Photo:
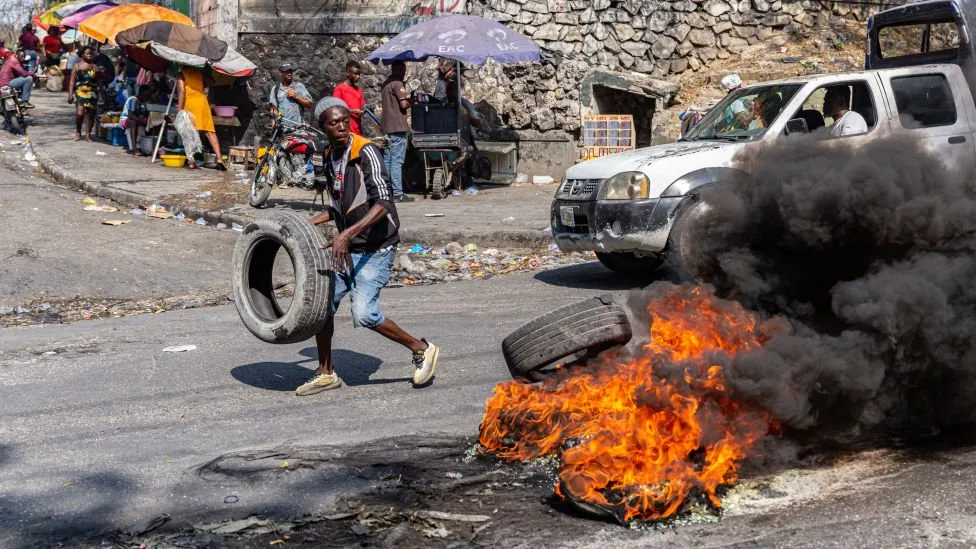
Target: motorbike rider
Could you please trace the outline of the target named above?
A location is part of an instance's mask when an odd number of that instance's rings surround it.
[[[34,107],[29,102],[33,86],[35,72],[26,70],[23,65],[27,61],[26,53],[22,50],[15,55],[12,55],[7,58],[0,69],[0,86],[9,86],[18,91],[22,108],[29,109]]]

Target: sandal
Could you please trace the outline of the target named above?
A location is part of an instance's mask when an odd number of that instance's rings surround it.
[[[229,170],[228,169],[226,165],[222,162],[217,162],[216,165],[215,169],[219,171],[225,172]]]

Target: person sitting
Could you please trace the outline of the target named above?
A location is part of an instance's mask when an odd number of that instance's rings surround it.
[[[0,68],[0,86],[10,86],[19,92],[20,99],[21,103],[24,108],[34,108],[29,102],[32,93],[34,72],[26,70],[23,65],[27,61],[26,52],[22,50],[13,55],[9,55]]]
[[[437,82],[435,83],[434,98],[441,102],[447,101],[447,81],[450,80],[454,82],[456,87],[458,71],[457,63],[449,59],[443,59],[438,68]]]
[[[142,156],[147,156],[144,152],[138,150],[137,146],[140,127],[144,128],[148,125],[149,113],[146,103],[150,98],[153,91],[149,85],[144,85],[139,88],[137,95],[127,98],[119,121],[120,125],[125,131],[127,139],[129,154],[138,154]]]
[[[844,85],[828,87],[824,97],[824,113],[833,118],[833,123],[829,128],[829,134],[834,137],[864,134],[868,132],[868,126],[863,116],[855,111],[850,110],[851,93],[849,87]]]
[[[466,186],[473,184],[473,170],[478,151],[473,136],[472,126],[480,128],[483,123],[483,119],[476,107],[463,97],[459,97],[459,84],[456,76],[445,79],[446,89],[446,96],[443,104],[450,106],[458,106],[459,101],[461,108],[459,123],[463,145],[469,146],[471,155],[464,164],[462,175],[462,183]]]

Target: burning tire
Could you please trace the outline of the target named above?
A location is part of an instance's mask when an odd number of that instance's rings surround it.
[[[233,259],[234,268],[233,287],[235,302],[240,318],[251,333],[265,342],[283,344],[303,341],[315,335],[325,323],[332,291],[331,278],[328,274],[328,258],[321,248],[325,241],[316,228],[308,223],[303,216],[290,213],[283,213],[268,218],[256,219],[245,226],[234,250]],[[273,271],[276,256],[281,249],[287,252],[295,277],[294,292],[291,304],[284,310],[274,290]]]
[[[558,361],[571,357],[570,362],[578,359],[579,355],[592,355],[614,346],[627,343],[632,337],[631,327],[625,311],[607,294],[557,309],[524,325],[505,338],[502,345],[503,354],[512,376],[517,379],[524,379],[534,382],[542,381],[550,375]]]

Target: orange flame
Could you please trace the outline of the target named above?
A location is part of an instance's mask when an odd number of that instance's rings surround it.
[[[737,467],[755,442],[769,432],[773,422],[764,411],[732,399],[726,394],[724,372],[713,360],[721,354],[731,355],[759,348],[765,338],[757,317],[736,303],[720,300],[699,287],[671,286],[657,292],[648,306],[653,318],[649,342],[636,358],[623,360],[619,352],[604,354],[601,364],[549,379],[539,387],[514,381],[499,384],[488,402],[481,427],[480,444],[505,460],[526,460],[560,451],[559,493],[617,512],[624,519],[656,520],[674,515],[695,490],[705,494],[714,506],[721,507],[716,490],[737,480]]]

